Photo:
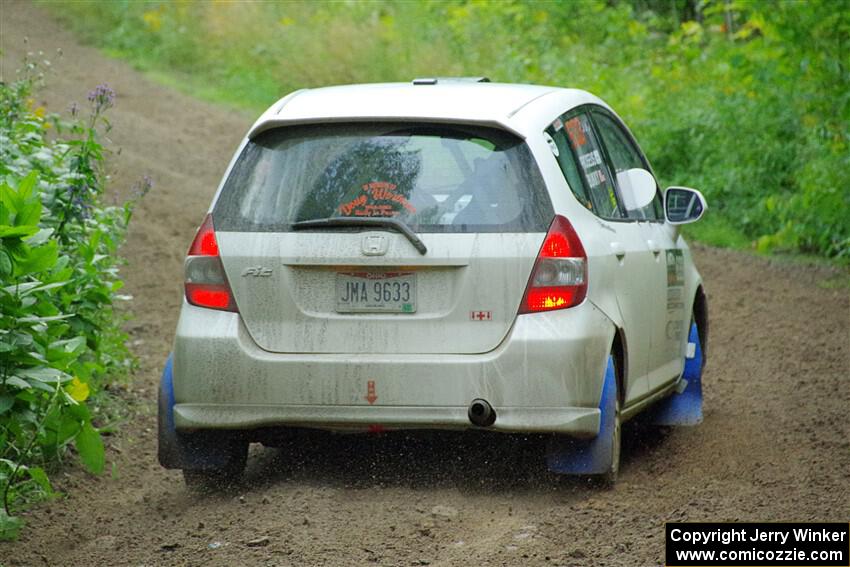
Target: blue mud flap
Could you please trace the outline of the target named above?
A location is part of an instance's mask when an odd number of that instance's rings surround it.
[[[173,408],[175,403],[173,385],[173,358],[170,354],[163,370],[158,397],[158,458],[161,465],[168,469],[210,470],[224,467],[229,464],[230,456],[225,444],[214,438],[201,434],[183,434],[176,431],[174,420]]]
[[[613,362],[613,358],[609,355],[600,403],[601,416],[599,433],[595,438],[589,441],[573,439],[565,436],[559,436],[552,439],[547,448],[547,465],[550,471],[557,474],[584,475],[605,474],[611,469],[613,459],[612,448],[615,420],[617,388]]]
[[[696,324],[693,323],[690,329],[688,351],[693,356],[686,356],[685,364],[682,379],[688,381],[685,389],[680,393],[675,393],[658,405],[654,412],[652,421],[657,425],[670,426],[695,425],[703,422],[702,402],[703,398],[702,394],[701,379],[703,363],[703,352]]]

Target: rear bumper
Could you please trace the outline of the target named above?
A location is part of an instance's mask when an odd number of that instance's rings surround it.
[[[175,339],[173,384],[174,390],[174,425],[179,430],[216,429],[245,429],[290,426],[359,431],[377,425],[389,429],[463,429],[472,427],[467,416],[469,403],[478,397],[490,402],[498,417],[490,429],[507,432],[554,432],[592,438],[599,430],[599,405],[606,362],[614,331],[612,323],[588,300],[580,306],[566,310],[519,316],[505,341],[491,352],[469,355],[279,354],[258,349],[237,314],[197,308],[184,303]]]
[[[313,427],[341,431],[367,431],[375,424],[387,429],[463,429],[471,427],[466,407],[378,406],[350,406],[244,405],[206,404],[181,404],[174,407],[176,428],[185,430],[217,428],[229,430],[284,426]],[[554,432],[568,434],[578,437],[593,437],[599,430],[600,412],[599,408],[563,408],[501,407],[496,410],[497,418],[491,429],[509,432]]]

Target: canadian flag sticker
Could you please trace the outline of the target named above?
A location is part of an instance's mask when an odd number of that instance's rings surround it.
[[[470,319],[473,321],[492,321],[492,311],[470,311]]]

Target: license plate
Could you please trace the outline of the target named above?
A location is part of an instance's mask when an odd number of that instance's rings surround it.
[[[339,272],[336,276],[336,312],[416,313],[416,274],[411,272]]]

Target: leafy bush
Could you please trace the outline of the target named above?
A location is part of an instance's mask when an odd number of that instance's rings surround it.
[[[117,272],[120,260],[116,253],[133,210],[134,201],[119,207],[103,206],[103,149],[98,140],[98,129],[109,127],[103,114],[113,103],[114,92],[102,85],[89,94],[90,114],[85,120],[66,124],[54,116],[46,116],[43,108],[32,108],[33,66],[29,64],[23,78],[11,84],[0,83],[0,486],[3,506],[0,512],[0,539],[14,537],[21,523],[11,512],[25,502],[54,494],[45,470],[62,459],[72,445],[85,468],[98,475],[104,469],[104,445],[86,402],[90,395],[100,390],[108,378],[125,372],[133,363],[112,305],[122,284]],[[51,127],[58,130],[57,136],[46,136]]]
[[[526,0],[448,0],[444,2],[229,3],[189,0],[177,3],[120,1],[107,4],[51,3],[51,7],[93,41],[145,68],[169,72],[173,83],[194,93],[260,110],[291,89],[341,83],[408,80],[416,76],[487,75],[495,80],[562,85],[588,89],[610,102],[634,129],[665,184],[694,185],[706,193],[715,221],[707,230],[695,225],[695,233],[719,244],[749,242],[761,250],[788,249],[850,260],[850,59],[850,0],[811,0],[807,2],[720,0],[596,0],[545,2]]]

